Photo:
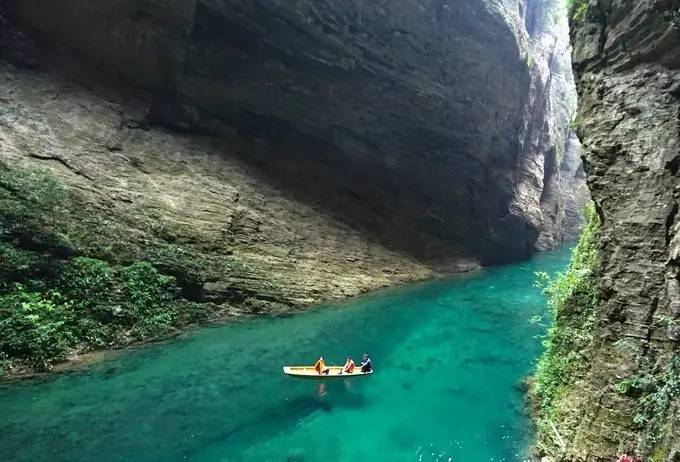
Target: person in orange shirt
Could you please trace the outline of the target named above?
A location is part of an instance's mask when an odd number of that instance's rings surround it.
[[[330,370],[327,366],[326,368],[325,362],[323,356],[321,356],[317,361],[314,367],[314,368],[317,372],[319,375],[324,374],[328,374]]]
[[[351,374],[355,368],[355,364],[351,356],[348,356],[346,362],[341,371],[341,375],[343,373],[347,373]]]

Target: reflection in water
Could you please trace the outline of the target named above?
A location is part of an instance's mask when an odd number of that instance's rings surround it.
[[[345,390],[349,392],[352,390],[352,380],[350,379],[348,380],[343,380],[343,383],[345,387]]]

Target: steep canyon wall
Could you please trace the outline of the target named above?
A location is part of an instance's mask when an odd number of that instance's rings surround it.
[[[558,314],[558,330],[576,322],[581,333],[591,339],[588,347],[564,352],[564,360],[583,365],[571,369],[577,372],[565,378],[566,388],[553,419],[564,446],[550,429],[541,436],[556,459],[571,461],[612,461],[625,452],[645,460],[663,462],[680,460],[679,389],[680,360],[678,354],[680,307],[679,273],[680,223],[678,219],[680,147],[680,2],[659,0],[634,1],[630,0],[598,1],[576,1],[572,11],[573,63],[577,77],[579,98],[578,133],[584,147],[588,183],[602,225],[596,240],[599,261],[593,277],[598,300],[592,313],[585,315],[578,301],[569,302],[564,312]]]
[[[265,307],[296,305],[353,294],[372,288],[489,263],[512,261],[558,244],[577,229],[584,196],[576,146],[567,129],[575,105],[566,31],[558,0],[490,1],[318,1],[146,0],[68,1],[18,0],[4,6],[0,92],[0,147],[3,164],[50,167],[84,205],[70,211],[79,252],[109,259],[148,260],[184,281],[186,294],[199,301]]]

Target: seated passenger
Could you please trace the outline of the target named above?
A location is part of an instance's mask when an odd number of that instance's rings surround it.
[[[373,371],[372,370],[372,363],[370,358],[367,353],[364,353],[362,360],[361,367],[361,372],[365,373]]]
[[[345,364],[342,369],[340,373],[347,373],[351,374],[355,368],[355,364],[351,356],[348,356]]]
[[[323,356],[321,356],[316,363],[314,367],[314,368],[317,372],[319,375],[324,374],[328,374],[330,370],[327,366],[326,368],[325,362]]]

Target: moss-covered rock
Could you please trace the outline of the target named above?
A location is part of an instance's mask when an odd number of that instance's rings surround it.
[[[551,325],[544,341],[545,351],[538,363],[536,371],[531,381],[530,394],[533,401],[537,423],[537,448],[542,453],[554,454],[563,451],[564,438],[571,438],[575,430],[574,425],[571,386],[582,378],[589,367],[590,355],[594,346],[594,330],[597,317],[596,311],[598,300],[594,278],[598,263],[597,234],[600,222],[591,203],[586,209],[586,224],[578,244],[573,251],[569,267],[565,273],[557,275],[554,280],[550,280],[547,274],[538,274],[539,284],[544,285],[552,315]]]
[[[74,349],[86,350],[163,336],[176,327],[206,318],[209,310],[195,310],[189,302],[182,301],[175,277],[164,274],[148,261],[123,262],[118,259],[106,261],[91,256],[106,258],[107,252],[88,245],[88,241],[80,238],[72,230],[82,230],[83,224],[75,218],[77,204],[83,204],[83,198],[75,191],[69,191],[50,171],[19,168],[0,167],[0,350],[6,371],[12,364],[41,368],[63,359]],[[185,267],[191,267],[191,259],[178,259]],[[122,247],[126,242],[122,236],[116,237]],[[88,232],[94,236],[98,230],[92,227]]]
[[[263,197],[233,199],[222,180],[204,183],[208,170],[195,177],[185,164],[173,173],[187,178],[177,184],[167,171],[154,171],[149,158],[144,172],[124,167],[119,177],[137,184],[123,191],[118,189],[119,179],[102,176],[100,184],[92,185],[92,175],[104,175],[101,164],[90,164],[96,173],[75,171],[8,148],[0,164],[0,297],[3,310],[0,316],[5,342],[0,347],[3,371],[15,367],[45,368],[72,352],[116,346],[166,335],[179,327],[236,312],[263,313],[283,310],[311,302],[350,295],[403,280],[420,279],[433,273],[427,267],[373,243],[365,242],[359,233],[299,206],[272,192],[267,202]],[[50,316],[34,317],[43,307]],[[41,331],[45,342],[31,336]],[[20,131],[13,132],[15,143],[21,136]],[[215,187],[225,196],[210,194]],[[249,182],[239,175],[247,191]],[[265,211],[268,203],[273,205],[273,211]],[[316,240],[310,244],[306,237],[311,235]]]
[[[677,21],[680,4],[677,0],[624,1],[575,1],[572,16],[573,61],[579,95],[578,134],[583,144],[588,182],[601,224],[595,242],[599,256],[592,282],[598,298],[593,310],[587,300],[570,299],[566,306],[572,315],[563,320],[556,319],[556,328],[567,332],[571,320],[575,329],[571,337],[583,336],[593,341],[564,343],[559,358],[588,357],[577,372],[558,377],[557,400],[552,399],[552,421],[564,440],[564,448],[555,443],[549,429],[541,432],[541,445],[559,461],[611,462],[624,452],[642,460],[677,461],[680,432],[678,425],[677,365],[678,341],[676,326],[680,317],[680,274],[679,168],[680,44]],[[591,312],[593,317],[579,314]]]

